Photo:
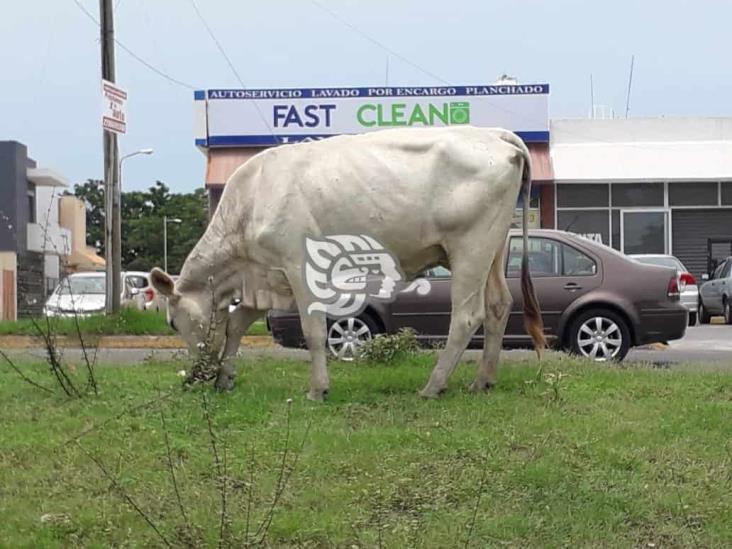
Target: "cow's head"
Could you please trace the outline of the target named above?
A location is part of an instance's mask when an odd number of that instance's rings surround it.
[[[193,356],[198,356],[204,349],[213,356],[220,356],[225,339],[226,327],[229,301],[223,301],[223,304],[215,303],[214,293],[210,287],[190,287],[179,288],[171,277],[167,273],[155,267],[150,273],[150,282],[157,292],[167,299],[167,320],[169,325],[180,334]]]

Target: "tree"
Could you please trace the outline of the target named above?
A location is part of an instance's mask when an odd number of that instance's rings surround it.
[[[204,232],[208,222],[207,199],[205,189],[198,189],[192,193],[179,194],[171,192],[163,182],[158,181],[146,191],[122,192],[121,214],[122,228],[122,257],[123,269],[149,271],[153,266],[163,266],[163,217],[182,219],[180,224],[168,223],[168,264],[170,272],[178,273],[187,255]],[[99,253],[103,253],[104,235],[104,192],[102,182],[90,180],[83,184],[75,185],[74,194],[85,202],[87,209],[87,241],[95,246]]]

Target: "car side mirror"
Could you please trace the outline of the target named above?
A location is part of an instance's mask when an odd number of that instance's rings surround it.
[[[701,279],[705,281],[709,280],[710,278],[709,274],[705,273],[703,275],[702,273]]]

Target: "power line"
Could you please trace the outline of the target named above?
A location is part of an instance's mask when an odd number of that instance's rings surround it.
[[[247,88],[231,60],[203,16],[194,0],[189,0],[196,14],[219,51],[221,53],[243,90]],[[264,115],[256,101],[252,102],[260,118],[266,126],[272,136],[274,132],[268,120]]]
[[[407,64],[436,80],[444,84],[449,85],[449,83],[444,79],[405,57],[397,52],[358,28],[332,10],[328,8],[316,0],[310,0],[315,6],[329,14],[329,15],[367,40],[383,50]]]
[[[124,51],[134,59],[155,73],[164,78],[172,83],[191,90],[197,89],[196,87],[186,83],[171,76],[154,66],[150,63],[131,50],[117,39],[113,41]],[[85,15],[99,27],[100,24],[96,17],[90,12],[86,8],[79,0],[72,0]]]

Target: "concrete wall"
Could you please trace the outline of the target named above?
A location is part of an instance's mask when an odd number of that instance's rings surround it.
[[[26,227],[29,215],[28,200],[28,182],[26,176],[27,167],[35,167],[35,163],[27,157],[27,149],[25,145],[14,141],[0,141],[0,251],[22,251],[26,249],[27,243]]]

